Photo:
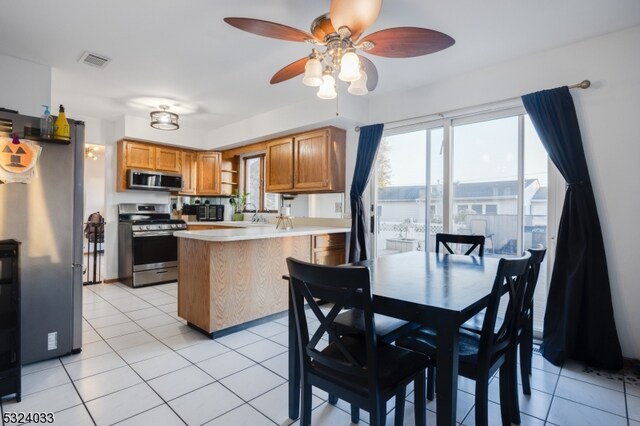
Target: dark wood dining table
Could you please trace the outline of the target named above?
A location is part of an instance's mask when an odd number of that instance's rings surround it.
[[[420,324],[434,328],[437,334],[437,349],[438,371],[436,375],[437,403],[437,425],[456,425],[458,374],[458,328],[466,321],[486,307],[499,262],[497,258],[445,254],[415,251],[381,257],[351,264],[367,266],[370,270],[374,312]],[[290,298],[289,315],[289,416],[293,420],[299,418],[300,402],[300,368],[294,317]]]

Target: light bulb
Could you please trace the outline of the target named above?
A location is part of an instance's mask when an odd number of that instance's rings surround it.
[[[365,95],[368,93],[367,82],[367,78],[368,80],[367,74],[363,71],[361,71],[361,76],[358,80],[351,82],[347,90],[350,94],[358,96]]]
[[[303,79],[303,84],[313,87],[319,87],[322,83],[322,65],[318,59],[314,58],[309,59],[305,65],[305,73]]]
[[[317,96],[322,99],[334,99],[337,95],[335,88],[335,80],[331,74],[325,73],[322,78],[323,82],[320,86]]]
[[[360,69],[360,61],[357,55],[352,51],[350,51],[345,54],[341,58],[339,79],[343,81],[350,82],[358,80],[361,76]]]

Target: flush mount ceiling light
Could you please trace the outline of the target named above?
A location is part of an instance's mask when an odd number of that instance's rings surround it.
[[[179,116],[174,113],[168,112],[169,106],[165,105],[159,105],[160,110],[153,111],[150,113],[151,121],[150,126],[156,129],[163,130],[176,130],[180,128],[178,122]]]
[[[314,48],[309,56],[298,60],[284,67],[272,77],[271,84],[283,82],[304,73],[303,84],[319,88],[317,96],[323,99],[332,99],[336,97],[335,83],[338,79],[349,83],[348,92],[353,95],[364,95],[376,88],[378,80],[378,73],[376,67],[370,60],[355,52],[359,50],[372,55],[393,58],[403,58],[421,56],[440,51],[453,45],[456,41],[446,34],[425,28],[403,27],[385,29],[363,37],[363,31],[375,22],[382,6],[382,0],[331,0],[330,12],[315,19],[312,24],[310,34],[298,29],[268,21],[249,18],[230,17],[223,20],[236,28],[255,34],[283,40],[304,42],[324,47],[324,52]]]

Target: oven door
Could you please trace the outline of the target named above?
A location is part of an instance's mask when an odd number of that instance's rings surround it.
[[[177,238],[173,236],[173,231],[137,231],[133,233],[133,271],[136,272],[166,267],[177,266]]]

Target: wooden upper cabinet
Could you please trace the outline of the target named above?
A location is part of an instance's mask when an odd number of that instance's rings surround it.
[[[293,188],[294,152],[293,138],[286,138],[267,143],[266,166],[266,192],[280,192],[284,190],[289,190]]]
[[[221,183],[220,179],[221,175],[221,152],[199,152],[197,155],[197,184],[196,193],[199,195],[219,195],[221,192]]]
[[[195,152],[183,151],[182,154],[181,165],[181,169],[183,184],[180,194],[191,195],[196,194],[197,180],[197,157]]]
[[[326,128],[294,136],[290,138],[273,141],[267,144],[267,188],[267,192],[313,193],[316,192],[343,192],[345,187],[345,154],[346,134],[344,130],[332,127]]]
[[[294,137],[294,187],[298,189],[325,189],[329,183],[328,171],[329,151],[330,141],[328,135],[328,130],[321,130]]]
[[[181,172],[182,153],[180,150],[156,146],[155,149],[155,169],[160,171],[164,171],[177,173]]]
[[[155,169],[155,146],[146,144],[128,141],[122,141],[125,145],[125,150],[124,163],[125,167],[133,169],[139,168],[140,169]]]

